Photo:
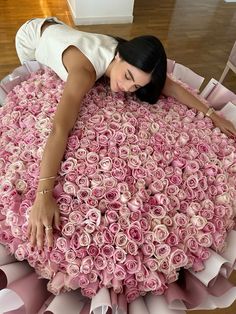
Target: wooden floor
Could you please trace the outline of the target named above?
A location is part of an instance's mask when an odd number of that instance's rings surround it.
[[[224,68],[231,49],[236,39],[236,3],[226,3],[222,0],[147,0],[135,0],[134,15],[134,24],[79,26],[81,30],[117,35],[126,38],[130,38],[142,34],[152,34],[158,36],[162,41],[166,49],[168,57],[189,67],[206,78],[203,86],[213,77],[218,80]],[[66,0],[23,0],[19,1],[15,0],[8,1],[0,0],[0,79],[7,74],[19,64],[15,51],[14,44],[14,38],[16,31],[23,22],[33,17],[56,16],[68,24],[74,25],[67,4]],[[224,81],[224,85],[236,93],[236,76],[231,70]]]
[[[218,80],[224,68],[230,51],[236,39],[236,3],[226,3],[222,0],[135,0],[134,17],[134,24],[86,26],[79,26],[81,30],[117,35],[121,37],[128,38],[143,34],[151,34],[155,35],[161,39],[166,49],[168,57],[189,67],[206,78],[204,84],[205,84],[213,77]],[[0,79],[6,75],[19,65],[14,46],[14,37],[17,30],[23,22],[33,17],[56,16],[68,24],[73,25],[71,15],[65,0],[0,0]],[[230,308],[221,310],[205,311],[197,311],[191,313],[198,314],[236,314],[236,302]],[[230,72],[224,81],[224,85],[236,93],[236,75]],[[236,274],[234,273],[231,277],[232,282],[236,283]]]

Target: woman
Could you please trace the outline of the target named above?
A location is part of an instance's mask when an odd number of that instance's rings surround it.
[[[158,39],[152,36],[143,36],[135,38],[129,41],[119,40],[109,36],[80,32],[69,27],[55,18],[34,19],[27,22],[18,30],[16,37],[16,48],[21,63],[28,60],[36,60],[53,69],[62,80],[66,81],[64,90],[54,118],[52,130],[48,138],[41,163],[40,176],[37,191],[37,195],[30,213],[28,232],[32,246],[36,246],[40,252],[43,248],[45,239],[50,249],[53,245],[53,225],[59,229],[59,210],[55,200],[52,195],[55,180],[67,143],[68,136],[74,125],[80,110],[81,101],[85,95],[102,75],[109,77],[111,90],[115,92],[135,92],[140,99],[154,104],[161,93],[175,98],[189,107],[196,109],[211,117],[213,123],[228,135],[236,135],[236,130],[230,122],[219,116],[178,84],[166,77],[167,60],[163,46]]]

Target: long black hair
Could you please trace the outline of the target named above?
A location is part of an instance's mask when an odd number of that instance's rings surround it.
[[[151,73],[151,81],[145,86],[140,88],[135,92],[138,98],[143,101],[146,101],[152,104],[157,101],[161,93],[164,86],[166,80],[167,64],[167,59],[164,47],[163,46],[159,39],[154,36],[148,35],[136,37],[128,41],[118,37],[114,37],[118,42],[116,53],[118,52],[120,56],[123,60],[147,73]]]

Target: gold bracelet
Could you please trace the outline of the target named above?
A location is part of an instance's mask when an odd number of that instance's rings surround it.
[[[56,178],[56,176],[49,176],[51,177],[39,178],[39,181],[44,181]]]
[[[52,189],[44,189],[41,191],[36,192],[42,195],[46,194],[54,190]]]
[[[212,108],[209,108],[205,115],[208,117],[210,117],[212,114],[213,113],[215,112],[214,108],[210,107]]]

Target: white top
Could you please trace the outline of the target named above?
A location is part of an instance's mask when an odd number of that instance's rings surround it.
[[[70,27],[65,24],[60,22],[62,24],[53,24],[46,28],[43,33],[36,48],[35,55],[36,60],[54,70],[61,79],[65,81],[67,80],[68,73],[62,61],[62,53],[70,46],[75,46],[87,57],[94,67],[96,74],[96,80],[103,76],[106,70],[113,59],[117,45],[117,40],[109,36],[79,31]]]

